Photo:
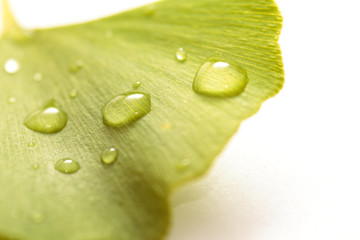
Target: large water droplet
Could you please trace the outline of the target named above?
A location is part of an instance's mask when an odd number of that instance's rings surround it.
[[[186,61],[187,57],[187,53],[186,52],[183,48],[179,48],[176,52],[176,58],[179,62],[183,62]]]
[[[35,147],[35,143],[31,141],[31,142],[28,143],[28,146],[32,148]]]
[[[20,67],[20,66],[17,60],[12,58],[9,59],[5,62],[4,69],[8,74],[13,74],[17,73]]]
[[[107,164],[111,164],[117,159],[118,155],[118,150],[117,150],[114,148],[110,148],[106,149],[102,152],[101,159],[103,163]]]
[[[248,78],[246,69],[244,69],[237,65],[229,63],[225,61],[214,59],[209,59],[199,68],[194,80],[193,85],[193,90],[198,93],[203,95],[221,97],[227,97],[234,96],[238,95],[243,92],[248,82]]]
[[[80,168],[80,164],[72,159],[66,158],[58,161],[55,165],[55,169],[59,171],[59,172],[66,173],[68,174],[77,172]]]
[[[25,119],[24,123],[26,127],[34,131],[44,133],[55,133],[60,131],[66,126],[68,118],[66,113],[57,106],[55,100],[51,100],[42,107],[29,114]]]
[[[136,121],[143,117],[151,111],[151,103],[150,96],[145,93],[134,91],[135,92],[130,92],[122,94],[114,98],[107,103],[104,107],[102,111],[103,115],[103,120],[106,125],[113,127],[121,127]]]

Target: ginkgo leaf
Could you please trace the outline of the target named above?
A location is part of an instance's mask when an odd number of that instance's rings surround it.
[[[0,196],[0,234],[4,239],[101,240],[119,239],[126,240],[164,239],[170,224],[169,196],[175,187],[204,173],[238,128],[241,121],[256,113],[265,100],[275,95],[282,88],[284,76],[280,50],[277,42],[283,20],[275,3],[271,0],[166,0],[103,19],[83,24],[36,31],[26,34],[18,27],[5,7],[4,33],[0,41],[0,62],[5,68],[0,74]]]

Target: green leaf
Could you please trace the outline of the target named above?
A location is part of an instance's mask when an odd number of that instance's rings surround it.
[[[0,235],[10,239],[41,239],[100,240],[115,239],[130,240],[163,239],[169,227],[170,219],[169,195],[177,186],[205,173],[215,158],[238,128],[241,121],[256,113],[265,100],[275,95],[282,88],[284,76],[280,50],[277,42],[283,20],[275,3],[271,0],[167,0],[90,23],[36,31],[30,37],[22,33],[9,14],[3,37],[0,41],[0,63],[5,64],[10,58],[19,64],[19,70],[12,64],[13,75],[6,71],[0,72],[0,140]],[[118,102],[104,111],[104,106],[115,97],[132,91],[135,83],[137,90],[151,97],[151,111],[143,110],[142,115],[127,122],[116,123],[119,129],[103,124],[102,111],[113,114],[127,102]],[[198,73],[200,79],[221,80],[242,76],[243,82],[227,95],[225,89],[210,88],[200,92],[197,85],[193,88],[193,81],[197,71],[209,58],[232,64],[233,69],[225,69],[224,76],[217,70],[209,74]],[[57,133],[41,133],[30,130],[24,124],[25,118],[51,100],[67,115],[45,120],[37,115],[32,124],[42,124],[47,121],[51,123],[67,116],[68,120],[64,129]],[[101,153],[108,148],[117,148],[118,159],[112,163],[112,159],[101,162]],[[131,115],[132,108],[143,107],[135,102],[123,112]],[[61,165],[62,172],[54,168],[58,160],[64,160]],[[184,50],[178,60],[174,56],[180,48]],[[206,96],[206,90],[215,93],[218,97]],[[66,166],[66,158],[75,161]],[[204,72],[210,66],[204,64]]]

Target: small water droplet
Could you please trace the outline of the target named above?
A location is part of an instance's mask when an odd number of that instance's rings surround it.
[[[42,223],[44,221],[44,217],[42,213],[36,210],[34,210],[31,214],[31,220],[36,223]]]
[[[73,89],[69,94],[70,98],[75,99],[78,95],[78,90],[77,89]]]
[[[34,163],[33,165],[32,163],[32,167],[34,170],[38,170],[40,167],[40,165],[38,163]]]
[[[60,172],[69,174],[77,172],[80,168],[80,164],[72,159],[66,158],[58,161],[55,165],[55,169],[59,171]]]
[[[14,97],[9,97],[7,101],[9,104],[12,104],[16,102],[16,98]]]
[[[33,147],[35,147],[35,143],[31,141],[31,142],[28,143],[28,146],[32,148]]]
[[[215,59],[209,59],[198,70],[194,79],[193,86],[193,90],[198,93],[203,95],[219,97],[227,97],[234,96],[238,95],[243,92],[248,82],[247,71],[239,66],[223,61]]]
[[[190,165],[190,160],[188,159],[183,159],[177,163],[176,167],[179,171],[183,171],[189,167]]]
[[[117,159],[118,155],[118,150],[117,150],[114,148],[110,148],[106,149],[102,152],[101,157],[102,162],[106,164],[111,164]]]
[[[176,59],[180,62],[185,62],[187,59],[187,55],[186,51],[182,48],[179,48],[176,52]]]
[[[142,83],[139,81],[135,82],[133,85],[133,89],[138,89],[141,85]]]
[[[166,130],[170,129],[171,127],[172,126],[168,123],[164,123],[166,124],[163,124],[162,128]]]
[[[84,64],[82,60],[77,60],[75,63],[70,66],[69,71],[72,73],[76,73],[82,68]]]
[[[17,60],[12,58],[8,59],[5,63],[4,67],[5,71],[9,74],[14,74],[18,72],[20,68],[20,66]]]
[[[31,29],[23,29],[23,31],[22,31],[25,35],[25,36],[29,38],[33,38],[35,35],[35,31]]]
[[[154,15],[155,11],[155,5],[153,4],[151,4],[144,7],[144,12],[145,16],[150,17],[152,17]]]
[[[112,31],[111,30],[107,30],[109,31],[106,31],[105,35],[106,39],[110,39],[113,38],[113,34],[114,35]]]
[[[44,133],[55,133],[60,131],[66,126],[68,118],[66,113],[57,106],[55,100],[51,100],[42,107],[38,109],[31,113],[25,118],[24,123],[26,127],[34,131]]]
[[[33,80],[36,82],[40,82],[42,79],[42,74],[40,73],[35,73],[33,77]]]
[[[104,107],[102,111],[103,115],[103,120],[106,125],[113,127],[121,127],[134,122],[138,120],[143,117],[151,111],[151,103],[150,96],[142,92],[134,91],[132,92],[128,92],[120,95],[114,98],[107,103]]]

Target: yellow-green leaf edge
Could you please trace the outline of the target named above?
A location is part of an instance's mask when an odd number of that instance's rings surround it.
[[[203,174],[237,129],[241,121],[257,112],[262,102],[273,96],[282,88],[284,77],[280,48],[277,42],[283,21],[277,6],[273,0],[167,0],[97,21],[84,24],[37,31],[30,38],[10,19],[0,43],[0,64],[12,57],[18,59],[21,65],[20,73],[10,76],[3,71],[0,75],[1,88],[0,117],[0,183],[2,187],[0,206],[0,235],[7,239],[163,239],[168,230],[170,221],[169,196],[175,187]],[[250,80],[245,92],[238,97],[221,99],[196,95],[191,88],[192,80],[199,65],[209,57],[217,57],[238,63],[248,70]],[[152,112],[144,119],[126,128],[114,129],[104,126],[101,117],[101,107],[112,97],[120,93],[132,90],[132,83],[141,80],[140,90],[151,94],[154,103]],[[67,127],[57,135],[37,134],[25,128],[22,122],[27,113],[51,98],[57,99],[61,106],[67,109],[70,119]],[[82,168],[80,172],[71,176],[60,174],[54,170],[54,162],[63,157],[71,157],[80,161]],[[99,161],[100,152],[111,144],[120,149],[119,160],[113,166],[103,166]],[[180,46],[188,52],[188,60],[184,63],[176,62],[174,54]],[[68,72],[69,68],[80,58],[84,63],[84,67],[76,73]],[[44,77],[40,83],[35,83],[31,76],[40,71]],[[74,89],[78,89],[79,97],[73,100],[68,94]],[[10,97],[15,97],[17,102],[10,104],[6,101]],[[27,146],[29,141],[37,143],[32,149]],[[40,164],[38,171],[31,168],[34,164]],[[173,82],[158,82],[160,77]],[[45,69],[36,63],[47,63]],[[140,131],[134,136],[130,135],[134,131]],[[159,137],[164,139],[158,145]],[[108,38],[109,30],[113,36]]]

